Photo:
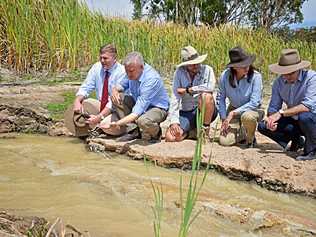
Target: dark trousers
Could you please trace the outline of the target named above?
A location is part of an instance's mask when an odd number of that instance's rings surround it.
[[[276,142],[284,148],[285,148],[290,141],[295,144],[298,144],[300,135],[305,137],[304,152],[306,154],[316,150],[316,114],[309,112],[303,112],[298,115],[298,120],[296,120],[291,117],[282,117],[278,122],[276,131],[272,131],[267,128],[265,122],[261,121],[258,125],[258,131],[262,134],[270,138]]]

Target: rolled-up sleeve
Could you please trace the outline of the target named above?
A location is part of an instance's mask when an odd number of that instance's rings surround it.
[[[159,78],[151,79],[148,78],[144,83],[145,83],[141,88],[140,95],[137,99],[135,104],[132,110],[132,113],[136,114],[139,116],[143,114],[148,108],[151,103],[155,97],[159,92],[163,86],[163,84],[160,80]]]
[[[222,74],[219,81],[219,91],[217,95],[217,101],[219,112],[220,118],[222,119],[226,119],[227,115],[226,110],[226,95],[225,82],[226,78],[225,77],[225,73],[222,73]]]
[[[179,117],[180,117],[179,110],[180,112],[181,96],[177,93],[177,89],[180,88],[180,79],[179,81],[180,76],[179,73],[181,73],[177,70],[174,75],[173,85],[172,88],[172,93],[169,112],[170,123],[173,124],[175,123],[180,124]]]
[[[246,111],[251,110],[258,108],[261,103],[262,95],[262,88],[263,90],[262,83],[262,77],[260,73],[254,75],[253,80],[252,91],[249,102],[248,102],[245,104],[234,110],[238,113],[241,114]]]
[[[87,98],[93,90],[95,90],[96,86],[96,71],[94,65],[89,71],[85,80],[81,86],[76,94],[76,96],[85,96],[83,97]]]
[[[203,83],[207,85],[207,88],[211,90],[212,91],[214,91],[215,87],[215,83],[216,81],[214,72],[212,68],[213,67],[211,67],[207,65],[205,65],[206,69],[205,67],[205,74],[203,79]]]
[[[271,98],[268,109],[268,114],[272,114],[277,112],[281,109],[283,101],[283,100],[280,94],[280,82],[281,78],[279,78],[275,80],[272,86],[272,93]]]
[[[173,124],[178,123],[176,124],[180,124],[179,116],[180,106],[180,99],[178,98],[173,94],[172,93],[170,106],[169,113],[170,123]]]
[[[301,103],[307,107],[311,111],[315,111],[316,109],[316,74],[313,74],[315,75],[310,78],[309,79],[307,83],[306,88],[305,96]]]

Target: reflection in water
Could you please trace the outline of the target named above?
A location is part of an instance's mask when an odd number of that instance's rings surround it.
[[[150,184],[150,178],[163,185],[165,200],[165,209],[162,230],[163,236],[177,236],[180,217],[179,200],[179,181],[180,171],[150,166],[146,168],[143,162],[129,160],[112,153],[106,154],[113,159],[104,159],[102,155],[88,152],[81,140],[68,138],[55,138],[43,136],[18,135],[16,139],[0,139],[0,209],[13,210],[15,214],[43,216],[52,221],[57,217],[61,217],[65,223],[70,223],[82,231],[86,230],[90,232],[91,236],[101,237],[106,236],[153,236],[152,217],[151,207],[153,203],[153,196]],[[263,189],[255,185],[242,182],[232,181],[220,175],[211,172],[202,191],[199,204],[201,209],[201,202],[208,203],[212,206],[247,208],[254,211],[264,210],[297,223],[302,223],[311,228],[316,229],[316,200],[299,196],[272,192]],[[227,210],[228,216],[219,215],[215,207],[214,212],[209,210],[203,212],[193,225],[191,236],[272,236],[283,236],[277,229],[273,232],[254,231],[254,226],[250,224],[242,224],[242,218],[237,214]]]

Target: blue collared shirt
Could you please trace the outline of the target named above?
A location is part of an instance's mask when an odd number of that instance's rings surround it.
[[[221,75],[219,83],[219,92],[217,96],[217,100],[220,117],[222,119],[226,119],[227,115],[226,102],[226,98],[229,98],[230,105],[237,109],[233,110],[241,115],[244,111],[253,110],[257,108],[261,105],[262,95],[262,88],[263,90],[262,81],[262,76],[259,72],[255,71],[249,83],[246,77],[242,79],[237,82],[236,78],[234,78],[234,82],[237,88],[234,88],[230,85],[229,80],[230,69],[228,67]]]
[[[168,110],[169,106],[169,98],[167,92],[165,88],[162,80],[158,72],[148,64],[144,64],[144,69],[139,79],[135,80],[128,80],[127,74],[119,84],[125,92],[128,89],[133,98],[136,102],[131,112],[140,116],[150,108],[153,107],[158,107],[163,109]]]
[[[311,112],[316,114],[316,72],[312,70],[301,70],[299,74],[299,78],[296,82],[292,84],[288,83],[282,76],[278,77],[274,82],[272,88],[272,94],[268,110],[269,114],[279,111],[282,107],[283,101],[287,106],[289,108],[302,104],[306,106]]]
[[[89,71],[85,80],[79,89],[76,95],[77,96],[81,95],[85,97],[86,99],[90,95],[92,91],[96,90],[96,97],[100,102],[102,96],[105,74],[105,70],[102,65],[101,62],[98,62],[93,65]],[[120,80],[122,80],[125,75],[126,75],[124,66],[117,62],[108,70],[110,74],[109,78],[108,87],[109,97],[111,96],[113,86],[117,85]],[[111,99],[109,98],[106,107],[111,109],[112,107]]]
[[[180,118],[179,112],[180,110],[187,111],[191,111],[195,109],[198,105],[199,97],[186,93],[182,96],[177,93],[177,88],[185,88],[199,85],[203,84],[207,84],[207,87],[212,91],[214,90],[216,81],[213,69],[210,66],[201,64],[199,71],[195,76],[191,83],[191,80],[188,71],[183,67],[178,67],[174,74],[173,87],[173,94],[171,98],[171,104],[169,112],[169,117],[172,125],[174,123],[179,123],[179,116]]]

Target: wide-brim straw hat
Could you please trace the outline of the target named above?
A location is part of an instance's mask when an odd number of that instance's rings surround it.
[[[279,60],[279,62],[274,64],[269,65],[269,70],[274,73],[282,75],[291,73],[310,66],[312,62],[301,60],[299,53],[297,49],[283,49],[281,53]]]
[[[178,67],[182,67],[182,66],[198,64],[202,63],[207,58],[207,54],[201,55],[199,55],[199,54],[195,48],[189,45],[181,49],[181,58],[182,62],[178,65],[176,66]]]
[[[251,65],[252,65],[256,58],[256,56],[254,55],[247,54],[245,50],[240,47],[236,47],[229,50],[229,55],[230,61],[227,65],[226,67],[247,67]]]
[[[99,114],[100,102],[94,99],[87,99],[82,102],[83,109],[83,113],[75,113],[73,110],[73,105],[69,106],[64,115],[64,120],[66,128],[71,132],[74,136],[79,137],[87,136],[89,133],[89,131],[95,127],[95,125],[93,126],[86,123],[87,115],[95,115]]]

